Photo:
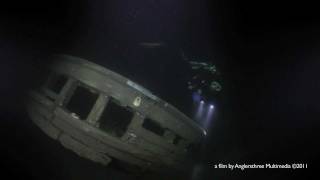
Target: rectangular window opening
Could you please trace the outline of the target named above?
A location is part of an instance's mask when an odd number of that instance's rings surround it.
[[[165,131],[165,129],[161,127],[162,126],[158,123],[148,118],[145,118],[143,123],[142,126],[144,128],[160,136],[163,136]]]
[[[73,115],[79,119],[84,120],[86,120],[94,105],[98,97],[98,93],[85,87],[81,86],[77,86],[70,99],[65,106],[67,110],[74,114]]]
[[[134,115],[133,111],[127,107],[122,106],[117,103],[115,99],[111,98],[110,99],[103,112],[100,119],[99,124],[100,129],[113,136],[120,137],[125,133]]]

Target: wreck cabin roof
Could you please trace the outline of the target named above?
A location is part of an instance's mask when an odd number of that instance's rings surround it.
[[[173,106],[153,94],[148,90],[117,73],[110,70],[99,65],[81,58],[68,55],[54,55],[53,59],[55,63],[53,70],[60,73],[68,75],[92,87],[116,98],[126,105],[131,107],[136,110],[166,126],[176,127],[174,129],[183,137],[192,141],[201,137],[205,131],[195,122]],[[132,106],[132,100],[137,96],[141,96],[146,105],[139,107]]]

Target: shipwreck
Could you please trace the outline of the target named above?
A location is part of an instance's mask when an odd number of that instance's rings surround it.
[[[30,91],[27,108],[31,119],[42,131],[52,138],[60,142],[64,147],[73,151],[82,157],[107,166],[114,159],[145,169],[159,171],[174,170],[186,170],[190,162],[190,147],[199,143],[206,133],[199,125],[171,105],[136,83],[102,66],[80,58],[67,55],[53,55],[54,62],[49,68],[49,74],[44,83],[38,88]]]

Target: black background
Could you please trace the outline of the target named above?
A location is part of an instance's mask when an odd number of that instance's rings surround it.
[[[78,157],[73,153],[66,150],[49,138],[30,122],[24,108],[24,99],[26,91],[37,77],[34,68],[43,66],[50,62],[43,60],[48,55],[54,53],[65,53],[85,58],[110,68],[138,82],[186,112],[188,99],[184,81],[188,73],[187,64],[178,58],[181,49],[191,56],[209,59],[219,67],[223,75],[224,91],[218,104],[215,119],[208,131],[204,152],[198,155],[198,179],[246,179],[250,178],[269,179],[290,179],[301,176],[308,180],[312,174],[311,167],[316,166],[319,122],[320,63],[319,58],[320,43],[319,38],[320,24],[316,5],[305,2],[247,1],[166,1],[147,0],[129,1],[35,1],[31,0],[20,3],[8,3],[0,6],[1,110],[1,155],[2,175],[23,179],[132,179],[130,175],[120,172],[116,169],[109,169]],[[308,169],[274,169],[234,171],[213,168],[212,164],[218,163],[275,164],[308,163]],[[166,45],[162,50],[146,49],[139,46],[140,42],[161,42]]]

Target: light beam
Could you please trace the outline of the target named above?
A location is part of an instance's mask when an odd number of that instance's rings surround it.
[[[211,119],[212,121],[214,110],[214,105],[210,104],[212,105],[208,105],[210,106],[208,107],[206,116],[204,120],[204,128],[207,129],[208,129],[208,128],[210,124]]]

